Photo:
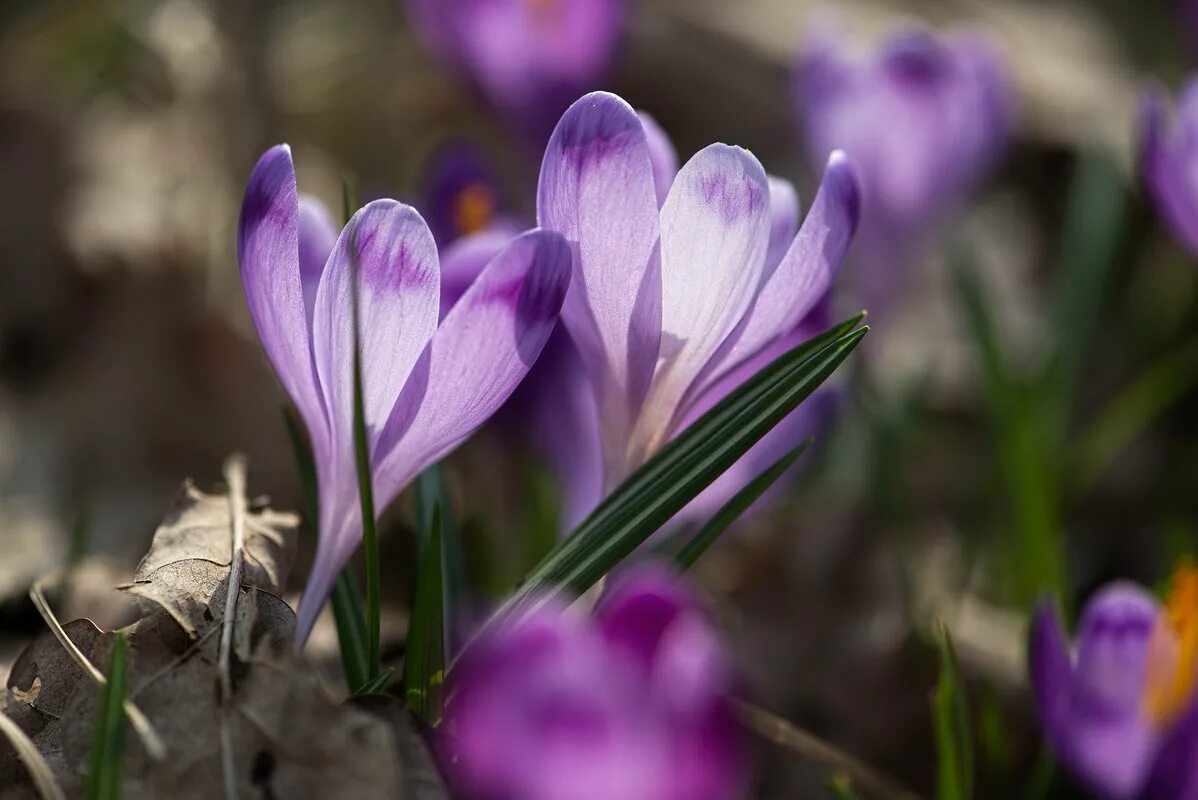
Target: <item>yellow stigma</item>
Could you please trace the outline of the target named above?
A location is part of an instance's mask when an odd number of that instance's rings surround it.
[[[1145,708],[1150,719],[1159,726],[1170,724],[1184,711],[1192,697],[1198,663],[1198,569],[1191,559],[1185,559],[1174,572],[1169,595],[1157,621],[1150,640],[1144,695]]]
[[[495,209],[495,199],[493,191],[484,183],[473,183],[459,192],[454,201],[453,214],[453,224],[456,234],[460,236],[476,232],[485,228],[490,224]]]

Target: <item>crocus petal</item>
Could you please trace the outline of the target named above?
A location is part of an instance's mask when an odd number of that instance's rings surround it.
[[[1147,187],[1159,211],[1165,218],[1174,234],[1194,253],[1198,253],[1198,180],[1193,177],[1198,169],[1198,149],[1191,143],[1198,140],[1198,80],[1190,82],[1180,97],[1177,124],[1171,123],[1168,101],[1160,87],[1153,85],[1146,88],[1141,102],[1139,126],[1141,167]]]
[[[638,111],[645,133],[648,146],[656,192],[659,206],[664,204],[675,176],[678,172],[679,164],[677,153],[672,142],[666,133],[652,116],[644,111]]]
[[[441,252],[441,294],[440,319],[444,317],[480,275],[484,267],[508,244],[521,232],[515,228],[506,224],[500,227],[490,228],[458,239]]]
[[[1156,603],[1146,591],[1131,584],[1115,584],[1098,593],[1087,605],[1080,622],[1075,655],[1071,665],[1061,666],[1065,647],[1058,623],[1049,611],[1039,610],[1034,622],[1031,646],[1031,676],[1049,736],[1065,762],[1079,776],[1106,797],[1133,798],[1147,782],[1160,738],[1143,713],[1142,700],[1149,640],[1157,614]]]
[[[835,152],[830,158],[818,191],[809,213],[775,269],[766,279],[743,323],[723,344],[700,385],[708,386],[728,370],[734,368],[773,340],[794,330],[828,291],[833,277],[844,259],[855,232],[859,216],[859,193],[854,171],[843,153]]]
[[[767,284],[789,248],[798,230],[800,207],[798,195],[793,185],[787,180],[772,175],[768,177],[769,185],[770,232],[762,278],[763,286]]]
[[[412,378],[395,405],[376,454],[375,485],[380,507],[389,503],[415,474],[447,453],[480,426],[507,399],[537,359],[556,322],[570,278],[570,249],[564,239],[553,231],[533,230],[513,240],[485,269],[441,323]]]
[[[542,227],[560,232],[574,248],[574,277],[562,314],[595,387],[604,431],[612,442],[625,443],[630,422],[643,398],[657,361],[660,332],[660,282],[658,246],[658,212],[651,160],[644,127],[633,109],[618,96],[593,92],[574,103],[562,117],[546,149],[538,187],[538,220]]]
[[[326,263],[338,237],[338,231],[324,205],[312,196],[300,195],[299,200],[299,230],[298,235],[299,265],[308,329],[311,330],[317,289]]]
[[[675,576],[662,565],[646,564],[617,575],[610,579],[603,597],[595,612],[595,618],[607,640],[624,648],[638,660],[647,673],[651,671],[662,637],[666,630],[679,616],[692,610],[693,601],[680,585]]]
[[[372,449],[407,379],[436,328],[440,300],[438,254],[433,238],[417,210],[393,200],[381,200],[370,203],[355,214],[337,241],[320,283],[315,307],[314,357],[333,427],[333,438],[339,452],[348,455],[352,463],[353,373],[354,349],[352,275],[357,272],[359,291],[358,303],[364,414]]]
[[[758,291],[769,235],[769,188],[765,172],[754,156],[740,148],[715,143],[700,151],[679,171],[661,212],[662,302],[662,334],[661,361],[655,374],[652,390],[634,436],[633,449],[647,455],[664,440],[683,394],[746,312]]]
[[[238,250],[241,274],[246,300],[264,349],[278,377],[305,421],[315,452],[326,450],[329,433],[323,403],[313,367],[310,334],[305,307],[300,258],[300,213],[294,170],[290,150],[285,144],[270,149],[261,157],[250,176],[240,216],[238,231]]]

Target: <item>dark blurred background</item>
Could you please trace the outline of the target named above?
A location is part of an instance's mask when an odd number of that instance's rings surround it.
[[[539,156],[415,41],[402,3],[391,1],[5,0],[0,10],[0,660],[4,664],[39,623],[22,599],[30,580],[65,563],[73,549],[110,558],[115,575],[129,574],[183,478],[212,485],[225,455],[237,449],[250,456],[250,491],[296,509],[300,494],[281,413],[285,399],[262,356],[241,296],[234,232],[244,181],[260,152],[280,140],[293,147],[301,189],[339,210],[343,176],[352,175],[362,197],[395,196],[419,204],[430,154],[448,140],[469,140],[492,165],[506,213],[530,218]],[[1019,511],[1004,485],[1000,435],[986,412],[986,388],[942,252],[924,263],[896,318],[872,334],[869,367],[856,370],[851,401],[781,508],[731,537],[700,571],[741,661],[748,690],[758,702],[927,795],[933,790],[935,763],[928,695],[936,679],[935,629],[941,621],[953,632],[973,698],[982,796],[1066,795],[1075,790],[1043,766],[1023,669],[1024,604],[1001,587]],[[997,170],[955,218],[951,237],[969,242],[1012,370],[1033,369],[1053,331],[1063,226],[1081,162],[1106,164],[1125,200],[1109,278],[1096,303],[1065,449],[1080,445],[1088,426],[1161,354],[1195,341],[1198,270],[1155,219],[1134,175],[1133,119],[1138,91],[1149,74],[1175,87],[1198,58],[1198,28],[1172,3],[1029,0],[842,0],[832,6],[800,0],[634,0],[608,88],[656,116],[685,158],[712,140],[741,144],[809,198],[814,187],[790,100],[790,63],[814,21],[833,13],[864,47],[902,20],[981,27],[997,38],[1015,78],[1018,136]],[[1198,500],[1195,395],[1182,370],[1160,407],[1084,486],[1062,491],[1052,524],[1068,564],[1067,594],[1076,603],[1101,582],[1121,575],[1154,584],[1167,574],[1174,555],[1194,548]],[[451,458],[447,474],[476,537],[475,572],[494,590],[514,581],[532,556],[504,545],[526,522],[527,485],[514,486],[487,463],[501,443],[484,437]],[[763,797],[828,797],[826,768],[763,745],[755,793]],[[410,568],[402,507],[385,545],[399,605]]]

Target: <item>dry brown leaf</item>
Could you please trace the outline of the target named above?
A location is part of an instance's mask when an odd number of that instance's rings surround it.
[[[202,635],[223,613],[226,586],[231,562],[230,514],[227,496],[202,493],[189,482],[184,486],[174,506],[156,532],[149,551],[138,566],[132,583],[121,588],[166,610],[192,638]],[[283,593],[294,552],[298,519],[296,515],[265,508],[251,509],[246,518],[245,561],[242,583],[278,595]]]

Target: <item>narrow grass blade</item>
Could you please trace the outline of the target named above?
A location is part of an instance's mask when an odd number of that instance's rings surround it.
[[[366,580],[366,600],[367,674],[371,680],[381,672],[381,648],[380,644],[381,624],[380,570],[372,475],[363,397],[361,332],[360,327],[359,266],[351,254],[350,266],[353,336],[353,418],[352,423],[356,471],[358,480]],[[345,192],[348,213],[350,191],[347,182]],[[350,254],[358,252],[356,243],[347,248]]]
[[[387,667],[381,671],[378,675],[362,684],[357,690],[352,693],[352,697],[359,697],[372,694],[379,694],[383,692],[395,673],[394,667]]]
[[[443,538],[440,507],[435,506],[431,515],[429,544],[421,561],[411,608],[410,623],[403,672],[404,699],[408,709],[432,726],[439,723],[442,712],[441,689],[446,658],[445,646]]]
[[[348,566],[340,574],[331,594],[331,602],[343,667],[350,691],[358,691],[369,680],[366,623],[360,596]],[[284,408],[284,418],[300,478],[305,504],[305,511],[309,524],[314,530],[319,521],[319,505],[315,464],[311,450],[293,411]]]
[[[807,439],[756,477],[720,508],[717,512],[682,549],[675,557],[675,563],[683,570],[689,569],[729,526],[745,512],[776,480],[780,478],[810,444],[810,439]]]
[[[418,548],[418,563],[423,556],[432,535],[434,511],[439,510],[442,547],[444,562],[444,628],[446,632],[446,647],[451,652],[460,642],[454,641],[455,620],[459,619],[458,612],[465,604],[466,571],[462,544],[454,517],[444,470],[438,462],[420,473],[416,480],[416,497]]]
[[[114,638],[104,685],[100,689],[95,728],[89,762],[89,768],[85,786],[85,797],[89,800],[118,800],[121,794],[124,747],[124,716],[122,708],[126,693],[126,645],[124,633],[118,632]]]
[[[851,330],[856,320],[849,320],[780,356],[710,410],[613,491],[581,525],[542,560],[499,613],[504,614],[519,606],[535,607],[556,591],[580,594],[586,591],[711,483],[814,390],[845,360],[869,329]],[[847,327],[851,332],[837,335]]]
[[[932,696],[932,710],[936,733],[938,756],[938,800],[971,800],[973,789],[973,757],[971,729],[967,701],[963,687],[960,683],[955,655],[949,635],[946,629],[942,634],[940,646],[940,678]]]

